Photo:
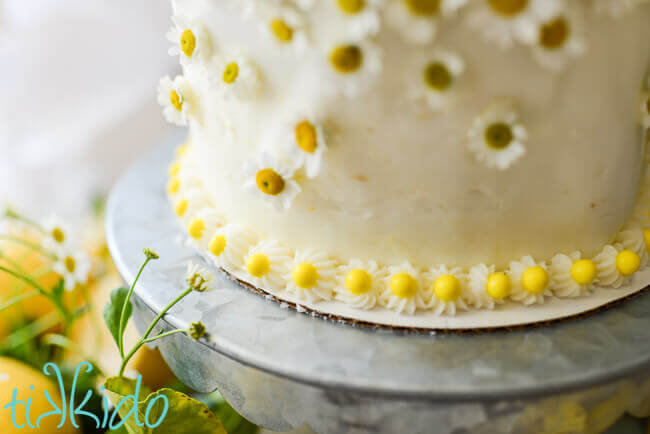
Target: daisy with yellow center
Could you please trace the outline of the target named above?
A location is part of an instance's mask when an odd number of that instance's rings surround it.
[[[405,41],[418,44],[427,44],[432,42],[435,38],[437,32],[438,20],[444,16],[446,17],[454,15],[457,11],[467,3],[467,0],[390,0],[386,10],[386,19],[388,24],[397,31],[399,32]]]
[[[381,9],[387,0],[327,0],[327,5],[334,8],[338,19],[342,22],[343,28],[342,34],[351,40],[361,40],[371,35],[376,35],[379,31],[381,23],[380,14]]]
[[[518,120],[518,114],[511,103],[504,101],[497,101],[491,105],[480,115],[476,118],[472,127],[468,133],[468,149],[474,154],[477,161],[489,169],[505,170],[509,168],[525,155],[526,151],[525,145],[528,137],[526,128]]]
[[[323,300],[331,300],[333,297],[333,288],[335,283],[336,269],[336,262],[330,259],[327,254],[311,249],[303,251],[297,251],[290,266],[290,270],[284,278],[287,283],[286,290],[298,299],[302,301],[315,302]]]
[[[467,310],[467,305],[464,300],[466,283],[466,277],[463,273],[461,268],[448,268],[444,265],[437,268],[430,268],[424,275],[424,280],[429,292],[428,295],[429,298],[428,305],[432,310],[435,315],[447,315],[454,316],[458,310]]]
[[[349,98],[353,98],[365,92],[374,85],[382,70],[382,55],[379,47],[368,41],[344,41],[332,45],[329,47],[327,58],[331,81],[335,87],[335,92],[340,92]]]
[[[530,256],[525,256],[519,261],[511,261],[507,275],[511,278],[512,286],[511,299],[523,303],[524,305],[539,304],[543,304],[546,298],[553,295],[550,289],[550,276],[545,263],[541,262],[537,262]]]
[[[310,112],[301,112],[290,118],[281,129],[281,137],[278,139],[284,144],[286,153],[293,163],[296,168],[304,168],[307,178],[315,178],[320,173],[324,154],[327,150],[327,143],[322,125],[323,121],[320,116],[316,116]]]
[[[554,71],[560,71],[564,69],[570,60],[583,54],[585,50],[585,45],[583,33],[583,19],[581,6],[574,3],[576,2],[568,2],[567,6],[561,11],[550,18],[543,21],[537,26],[537,33],[536,42],[534,46],[534,56],[540,65]]]
[[[495,272],[495,265],[487,266],[483,263],[470,268],[467,278],[467,284],[465,292],[463,293],[466,304],[477,309],[494,309],[496,305],[501,304],[510,294],[512,286],[509,276],[502,272]]]
[[[406,262],[401,265],[389,267],[387,271],[387,275],[382,283],[382,291],[379,295],[378,301],[381,305],[398,313],[414,314],[418,309],[423,310],[427,309],[427,291],[421,281],[421,274],[410,263]]]
[[[641,259],[638,254],[630,250],[626,250],[619,243],[614,245],[606,245],[598,255],[593,259],[597,268],[597,280],[596,282],[597,286],[618,288],[628,283],[631,278],[641,267]]]
[[[187,239],[187,244],[193,248],[203,250],[208,248],[212,235],[219,228],[224,225],[224,221],[223,217],[210,207],[204,208],[189,216],[185,220]]]
[[[71,235],[66,224],[56,215],[50,215],[42,224],[45,235],[42,242],[44,248],[56,254],[66,250],[71,243]]]
[[[251,60],[242,54],[238,54],[233,56],[227,56],[220,64],[221,73],[216,76],[220,89],[222,89],[226,98],[231,98],[248,99],[258,95],[261,90],[262,84],[258,66]]]
[[[296,170],[295,166],[291,166],[275,158],[267,151],[262,151],[258,159],[246,162],[243,169],[245,180],[244,187],[246,191],[266,201],[280,211],[290,208],[293,201],[300,192],[301,188],[295,180],[294,175]]]
[[[367,310],[373,308],[377,303],[377,299],[385,277],[382,270],[374,261],[364,262],[357,259],[353,259],[347,264],[339,267],[339,280],[335,289],[335,298],[340,301],[355,308]]]
[[[215,289],[214,282],[214,277],[211,272],[195,263],[189,262],[187,268],[185,278],[187,284],[193,291],[200,292],[208,292]]]
[[[64,288],[68,291],[74,290],[78,285],[82,285],[87,283],[90,271],[90,262],[86,255],[81,250],[74,250],[74,251],[66,249],[57,253],[57,260],[53,266],[53,270],[64,279]]]
[[[487,40],[496,44],[503,49],[508,49],[516,42],[531,44],[535,43],[536,31],[540,23],[556,14],[561,8],[561,2],[557,0],[475,0],[472,5],[466,17],[466,22],[468,26],[478,31]]]
[[[440,50],[436,50],[432,55],[424,59],[418,59],[413,69],[413,73],[410,79],[408,93],[411,98],[417,101],[423,100],[430,109],[435,112],[441,111],[449,108],[451,100],[458,94],[459,84],[458,82],[465,71],[465,64],[462,58],[456,54],[451,52]]]
[[[172,80],[169,76],[165,76],[160,81],[158,89],[158,102],[163,108],[163,114],[168,122],[181,126],[187,125],[191,105],[188,101],[187,97],[190,93],[190,84],[181,76],[177,76]]]
[[[552,291],[556,296],[566,298],[573,298],[587,295],[594,290],[597,273],[596,263],[591,260],[581,258],[580,252],[574,252],[568,255],[560,254],[554,256],[551,260],[549,271],[551,277],[550,286]]]
[[[168,51],[171,56],[179,56],[181,64],[185,66],[192,64],[200,64],[204,66],[207,64],[213,53],[211,38],[207,30],[200,24],[176,15],[172,20],[174,25],[166,35],[167,39],[173,44]]]
[[[245,256],[251,246],[255,245],[256,241],[255,235],[236,224],[229,224],[218,228],[210,236],[208,244],[208,251],[214,265],[229,272],[237,274],[245,269]]]
[[[648,263],[648,245],[646,241],[646,233],[637,222],[630,222],[623,227],[618,233],[614,242],[620,245],[623,250],[629,250],[635,253],[639,256],[640,264],[640,268],[645,268]]]
[[[288,283],[284,279],[291,271],[289,267],[292,263],[292,254],[291,250],[284,246],[273,240],[263,240],[256,244],[251,246],[248,251],[244,256],[244,267],[247,274],[247,280],[256,287],[267,290],[278,291],[284,289]]]
[[[308,45],[308,40],[306,30],[306,24],[301,12],[289,6],[277,6],[270,4],[264,6],[262,14],[264,30],[270,40],[278,47],[284,49],[292,49],[295,53],[300,53],[304,52]]]

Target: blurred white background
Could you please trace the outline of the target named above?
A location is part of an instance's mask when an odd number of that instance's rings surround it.
[[[24,211],[40,215],[54,212],[70,217],[78,217],[86,212],[94,195],[107,192],[115,178],[137,157],[157,144],[174,130],[164,122],[156,101],[156,86],[161,75],[174,72],[178,62],[167,55],[168,44],[164,36],[171,23],[171,2],[163,0],[0,0],[0,159],[0,204],[9,203]]]

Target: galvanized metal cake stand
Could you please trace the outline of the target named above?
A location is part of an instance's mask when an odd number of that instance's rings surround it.
[[[562,423],[595,431],[608,424],[607,417],[618,417],[627,407],[639,408],[645,393],[650,396],[650,384],[640,385],[650,377],[650,297],[648,293],[592,316],[543,328],[472,335],[434,334],[409,334],[383,330],[372,330],[328,321],[288,309],[236,284],[219,273],[216,291],[188,296],[163,319],[161,329],[186,328],[193,321],[203,321],[210,337],[197,343],[182,334],[163,339],[158,347],[178,377],[197,391],[219,390],[233,407],[258,425],[282,432],[306,426],[319,433],[490,433],[563,432],[558,428]],[[142,247],[150,247],[162,256],[147,269],[135,291],[135,320],[140,330],[183,289],[186,263],[202,259],[180,242],[180,231],[164,193],[167,166],[172,159],[173,147],[182,140],[178,137],[134,165],[117,183],[109,200],[107,228],[110,250],[124,279],[131,282],[143,258]]]

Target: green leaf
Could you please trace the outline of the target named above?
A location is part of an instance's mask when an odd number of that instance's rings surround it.
[[[120,319],[123,307],[129,292],[129,289],[123,287],[113,290],[110,296],[110,300],[106,305],[103,312],[104,321],[119,348],[120,334]],[[125,322],[126,324],[131,316],[133,308],[132,304],[129,300],[125,313],[126,317]]]
[[[124,425],[129,434],[165,434],[169,433],[182,434],[227,434],[221,422],[206,405],[186,395],[168,388],[163,389],[151,394],[141,386],[138,392],[138,405],[137,412],[139,421],[143,422],[148,411],[148,417],[147,421],[150,425],[155,424],[162,415],[167,401],[167,412],[161,424],[155,428],[140,427],[136,423],[135,417],[131,411],[133,407],[133,399],[128,400],[117,410],[121,417],[128,417]],[[120,377],[111,377],[105,383],[105,387],[112,402],[117,406],[123,399],[135,396],[138,385],[136,381]],[[143,401],[143,395],[147,395]]]

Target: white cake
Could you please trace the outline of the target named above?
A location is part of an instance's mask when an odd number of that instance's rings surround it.
[[[192,244],[229,273],[261,290],[316,310],[324,300],[333,314],[339,304],[354,319],[365,310],[390,311],[402,315],[467,315],[480,309],[506,309],[543,303],[552,298],[588,297],[596,287],[611,290],[631,284],[646,264],[650,203],[645,181],[645,145],[649,126],[650,4],[637,0],[174,0],[174,25],[168,37],[184,68],[181,76],[161,80],[160,99],[169,120],[189,127],[189,141],[170,170],[169,194]]]

